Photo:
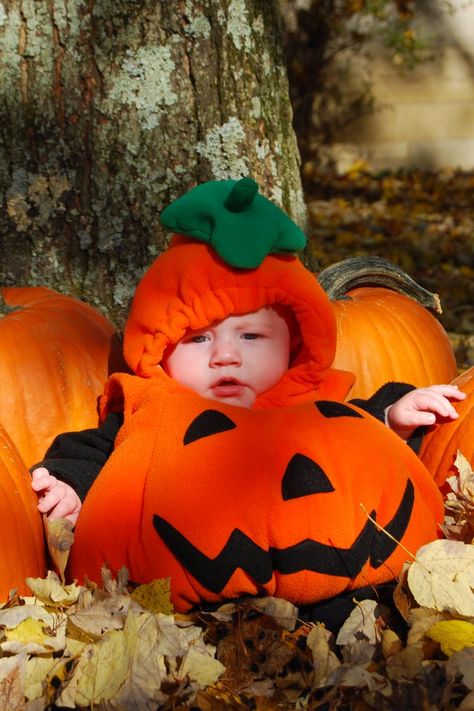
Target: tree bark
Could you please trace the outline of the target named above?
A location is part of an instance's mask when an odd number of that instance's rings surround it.
[[[0,217],[0,282],[4,285],[45,285],[90,301],[121,326],[138,278],[163,247],[165,238],[158,221],[162,207],[200,181],[250,175],[260,183],[263,193],[285,208],[302,227],[306,220],[299,173],[299,158],[293,131],[277,0],[5,0],[0,3],[0,192],[3,208]]]

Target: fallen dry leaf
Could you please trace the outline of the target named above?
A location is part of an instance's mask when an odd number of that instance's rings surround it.
[[[407,646],[407,647],[389,658],[386,663],[386,669],[388,678],[392,681],[396,681],[411,680],[419,674],[425,657],[422,641]]]
[[[59,579],[56,573],[52,571],[48,571],[46,578],[26,578],[27,584],[34,595],[39,601],[46,605],[60,607],[65,607],[70,606],[76,603],[81,593],[82,588],[75,583],[67,585],[63,584]]]
[[[382,606],[367,600],[359,602],[336,639],[323,625],[297,621],[293,631],[295,608],[277,599],[228,603],[214,613],[197,612],[190,615],[172,615],[150,612],[127,592],[125,571],[118,581],[106,574],[103,586],[80,586],[76,601],[63,605],[51,603],[51,581],[63,589],[58,577],[50,573],[43,586],[35,579],[32,585],[45,592],[43,600],[37,597],[12,599],[0,612],[0,645],[14,645],[0,663],[0,709],[21,708],[27,711],[44,711],[52,707],[89,707],[94,711],[154,711],[159,708],[219,710],[234,709],[245,711],[251,703],[257,711],[275,711],[279,708],[321,708],[321,704],[358,709],[387,708],[423,708],[423,698],[431,698],[432,708],[468,707],[473,689],[472,648],[463,646],[471,643],[472,620],[466,620],[461,633],[459,624],[436,627],[441,622],[459,623],[449,611],[411,607],[407,614],[408,640],[390,628],[393,619]],[[451,654],[446,660],[440,658],[440,643]],[[445,631],[441,640],[435,641],[439,631]]]
[[[189,677],[196,682],[202,687],[208,686],[216,681],[225,670],[225,666],[214,657],[215,647],[201,643],[188,647],[176,676],[179,680]]]
[[[80,641],[88,643],[94,641],[98,641],[107,631],[123,629],[128,612],[128,606],[125,606],[121,609],[113,611],[107,600],[96,604],[87,609],[76,612],[72,612],[68,617],[68,630],[71,636]]]
[[[467,617],[474,617],[474,546],[459,541],[447,540],[436,540],[420,548],[417,552],[415,561],[409,566],[407,579],[410,590],[419,605],[441,611],[446,610]]]
[[[438,622],[427,630],[426,635],[435,641],[439,642],[442,652],[448,656],[450,656],[454,653],[462,650],[467,647],[474,647],[474,624],[464,620],[454,620],[446,620]]]
[[[305,171],[305,200],[308,208],[309,228],[308,250],[322,269],[350,256],[375,255],[389,259],[401,267],[426,288],[440,294],[443,310],[440,319],[447,331],[461,336],[456,352],[459,365],[468,366],[474,364],[473,332],[474,326],[472,305],[474,301],[474,239],[473,215],[470,203],[474,181],[472,172],[454,171],[398,171],[394,174],[365,172],[350,175],[316,169],[310,175]]]
[[[400,652],[403,648],[403,644],[400,638],[394,631],[389,629],[385,629],[382,633],[382,638],[381,642],[382,646],[382,652],[385,659],[387,659],[391,656]]]
[[[429,629],[435,624],[446,619],[452,619],[448,613],[438,612],[428,608],[412,608],[408,617],[407,622],[410,627],[407,637],[407,641],[409,645],[415,644],[424,638],[428,629]]]
[[[24,711],[25,707],[24,690],[24,683],[26,659],[26,653],[22,653],[11,657],[4,657],[0,659],[0,704],[1,708],[10,711]]]
[[[357,639],[363,638],[367,639],[370,643],[375,644],[380,638],[381,632],[376,623],[377,618],[380,614],[380,606],[376,601],[370,600],[364,600],[357,603],[351,613],[342,626],[338,634],[336,641],[337,645],[344,645],[352,643]]]
[[[112,630],[108,632],[95,643],[87,645],[83,650],[79,658],[72,677],[67,683],[61,693],[58,700],[59,705],[73,708],[77,706],[86,707],[112,699],[118,692],[128,676],[130,654],[133,641],[121,631]]]
[[[341,664],[335,652],[331,650],[329,642],[332,637],[331,633],[323,625],[317,624],[309,633],[306,639],[307,644],[312,653],[313,657],[314,674],[313,683],[314,688],[325,686],[327,681],[340,666]]]
[[[455,652],[449,659],[446,665],[448,676],[454,677],[458,676],[462,678],[462,681],[465,686],[472,691],[474,691],[474,645],[459,652]]]
[[[474,539],[474,474],[470,462],[459,450],[454,464],[459,474],[449,477],[446,481],[446,487],[450,486],[451,490],[447,492],[445,499],[446,514],[444,523],[441,527],[446,538],[453,540],[460,540],[466,543],[472,543]]]
[[[66,658],[57,658],[50,655],[46,656],[35,656],[28,658],[26,665],[24,684],[24,693],[29,702],[36,700],[40,710],[49,704],[53,699],[53,687],[49,690],[47,681],[54,677],[58,682],[63,681],[67,673],[65,669],[68,661]]]
[[[60,629],[63,634],[51,633],[46,633],[44,629],[47,629],[45,621],[31,617],[27,617],[16,626],[5,631],[5,640],[0,645],[1,650],[5,654],[16,654],[24,652],[30,655],[39,655],[62,651],[65,646],[65,626],[61,624]]]
[[[160,612],[166,614],[172,614],[173,607],[170,601],[170,578],[164,578],[155,580],[148,584],[144,584],[139,586],[132,591],[131,597],[144,608],[154,613]]]
[[[470,692],[467,696],[466,695],[459,706],[459,711],[474,711],[474,692]]]
[[[45,515],[43,517],[43,523],[48,550],[52,560],[59,574],[61,581],[65,583],[65,570],[69,555],[70,549],[74,541],[73,525],[69,520],[62,518],[51,520]]]
[[[291,631],[295,629],[298,615],[298,609],[291,603],[280,598],[270,597],[265,598],[257,598],[251,602],[252,607],[273,618],[278,625],[284,629]]]

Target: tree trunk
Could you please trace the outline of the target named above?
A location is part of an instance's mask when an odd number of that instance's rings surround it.
[[[165,237],[157,220],[164,205],[200,181],[250,175],[260,183],[263,193],[285,208],[301,226],[305,216],[280,32],[279,0],[3,0],[0,4],[0,190],[3,209],[0,215],[0,282],[4,285],[45,285],[90,301],[121,326],[138,278],[163,246]]]

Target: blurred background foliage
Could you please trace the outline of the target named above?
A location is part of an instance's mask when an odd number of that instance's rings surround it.
[[[365,115],[378,110],[371,79],[371,64],[381,56],[388,57],[401,72],[412,70],[421,64],[434,58],[434,37],[421,20],[424,12],[424,2],[409,0],[281,0],[285,47],[295,128],[303,164],[308,160],[316,161],[321,168],[330,167],[331,161],[326,149],[348,124]],[[442,0],[441,7],[447,12],[453,11],[449,0]]]
[[[468,365],[474,363],[474,220],[472,209],[474,174],[449,167],[442,170],[401,169],[373,171],[364,160],[357,160],[342,172],[335,165],[332,144],[351,123],[380,109],[373,91],[371,64],[381,57],[390,62],[402,73],[410,73],[422,64],[435,61],[437,44],[429,24],[423,21],[426,2],[406,0],[281,0],[291,99],[294,113],[294,124],[302,160],[303,183],[309,218],[309,249],[320,269],[349,256],[376,254],[390,259],[404,269],[426,288],[440,294],[443,311],[440,320],[452,336],[459,362]],[[452,3],[442,0],[436,7],[446,13],[454,12]],[[428,10],[433,12],[433,3],[428,3]]]

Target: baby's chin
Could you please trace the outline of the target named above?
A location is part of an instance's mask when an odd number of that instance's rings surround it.
[[[253,404],[255,400],[255,393],[251,392],[247,392],[240,396],[219,397],[212,393],[204,395],[209,399],[223,404],[246,408],[250,408]]]

